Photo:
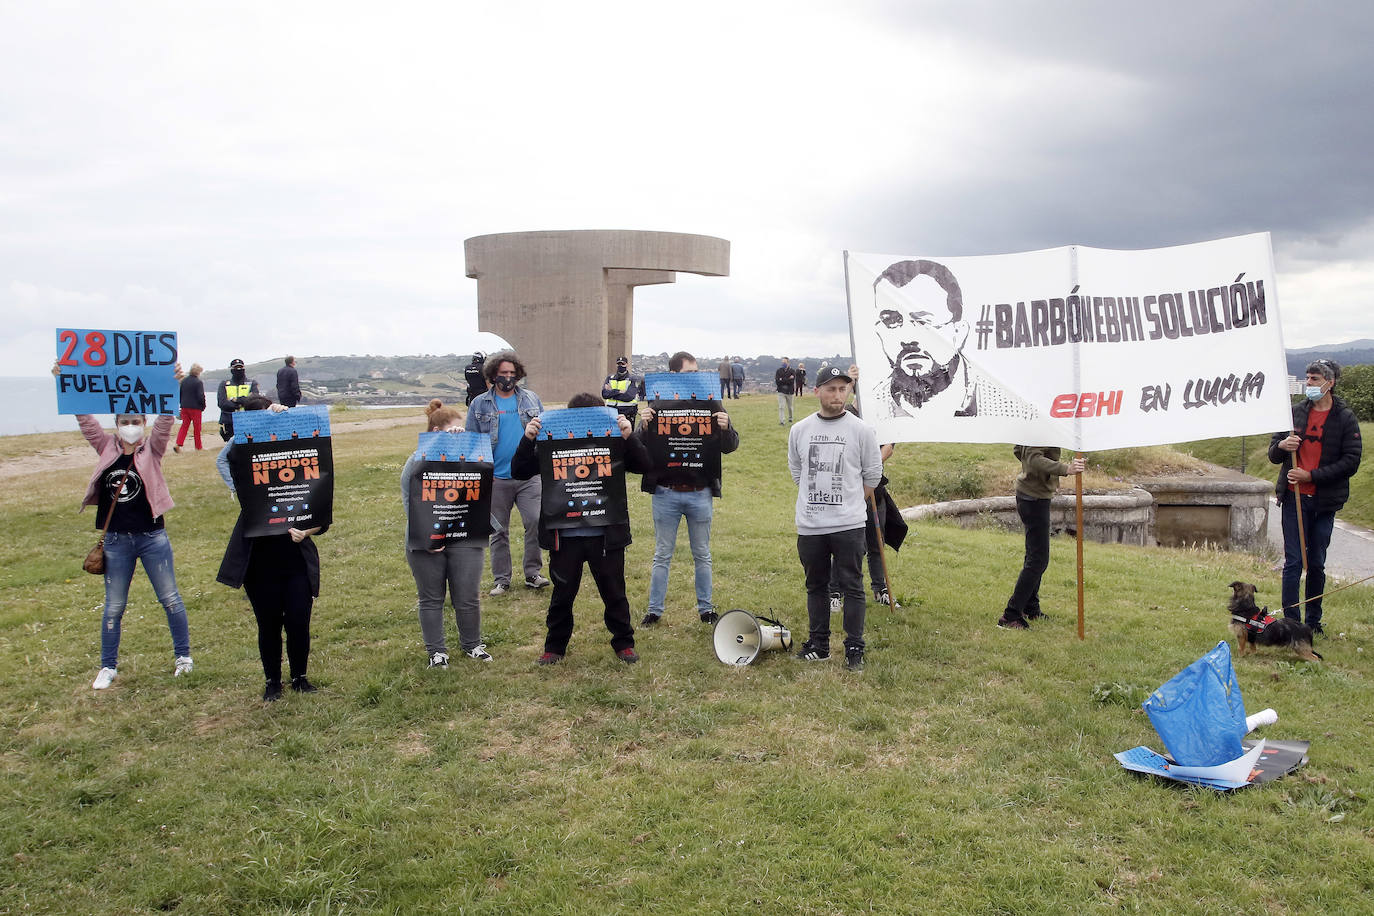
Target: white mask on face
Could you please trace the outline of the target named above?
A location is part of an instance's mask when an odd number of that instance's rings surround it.
[[[119,425],[117,428],[117,434],[121,440],[130,445],[136,444],[141,441],[144,435],[144,428],[140,425]]]

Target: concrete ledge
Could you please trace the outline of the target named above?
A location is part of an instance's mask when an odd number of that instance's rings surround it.
[[[1154,498],[1140,487],[1107,493],[1084,494],[1084,538],[1099,542],[1149,546],[1154,544]],[[909,521],[944,517],[965,528],[983,527],[992,524],[1010,530],[1019,530],[1021,525],[1013,495],[927,504],[903,510],[902,516]],[[1051,504],[1051,532],[1073,531],[1076,520],[1076,500],[1073,494],[1061,494],[1053,498]]]

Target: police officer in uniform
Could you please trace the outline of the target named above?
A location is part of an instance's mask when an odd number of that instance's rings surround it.
[[[608,376],[603,384],[602,397],[605,402],[630,420],[632,425],[636,422],[639,402],[643,394],[643,379],[631,374],[627,357],[622,356],[617,359],[617,368],[615,373]]]
[[[244,360],[236,358],[229,363],[230,377],[220,382],[217,393],[218,405],[221,411],[219,422],[222,439],[227,442],[233,437],[233,423],[232,414],[241,408],[249,396],[259,394],[257,380],[249,380],[246,376]]]

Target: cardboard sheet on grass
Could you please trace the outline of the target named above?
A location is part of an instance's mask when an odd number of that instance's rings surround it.
[[[279,413],[268,410],[242,411],[235,414],[233,447],[247,449],[251,463],[251,478],[238,491],[247,538],[283,534],[291,527],[306,528],[331,524],[333,488],[332,443],[327,406],[299,406]]]
[[[680,372],[676,373],[650,373],[645,376],[646,397],[655,411],[654,423],[648,424],[644,440],[656,469],[660,469],[659,482],[665,486],[684,485],[700,488],[709,486],[721,477],[721,451],[715,413],[723,410],[719,376],[713,372]]]
[[[1232,663],[1229,644],[1224,641],[1159,687],[1142,705],[1165,746],[1168,757],[1142,746],[1115,754],[1117,761],[1126,769],[1174,781],[1226,791],[1271,781],[1307,763],[1308,741],[1243,741],[1249,729],[1243,699]]]
[[[595,528],[629,523],[625,485],[624,448],[616,411],[608,407],[586,407],[547,411],[541,415],[541,431],[536,443],[541,471],[542,493],[541,521],[549,529]]]
[[[411,550],[432,550],[446,545],[485,540],[493,531],[490,511],[494,471],[490,437],[483,432],[428,432],[420,434],[410,483],[407,543]]]

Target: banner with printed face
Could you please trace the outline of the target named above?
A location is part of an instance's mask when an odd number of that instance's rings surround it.
[[[541,416],[542,427],[536,446],[540,462],[542,491],[541,521],[547,528],[560,529],[605,527],[629,522],[623,453],[624,446],[614,408],[592,407],[549,411]]]
[[[411,549],[424,550],[487,538],[492,532],[490,509],[494,473],[490,438],[487,434],[470,432],[435,432],[421,434],[410,481],[407,546]]]
[[[1071,247],[996,256],[934,258],[845,253],[852,339],[860,376],[859,393],[865,418],[875,426],[880,441],[1007,442],[1096,450],[1273,432],[1290,426],[1290,403],[1269,236],[1263,233],[1176,247],[1134,251]]]
[[[253,537],[284,534],[291,527],[303,529],[331,524],[333,487],[332,444],[327,406],[298,406],[276,413],[269,410],[241,411],[235,415],[234,449],[246,449],[249,459],[247,480],[238,480],[238,496],[245,523],[245,536]]]
[[[179,408],[179,384],[174,375],[178,358],[177,333],[168,331],[137,331],[58,328],[56,332],[58,374],[56,378],[58,410],[61,414],[175,414]]]

